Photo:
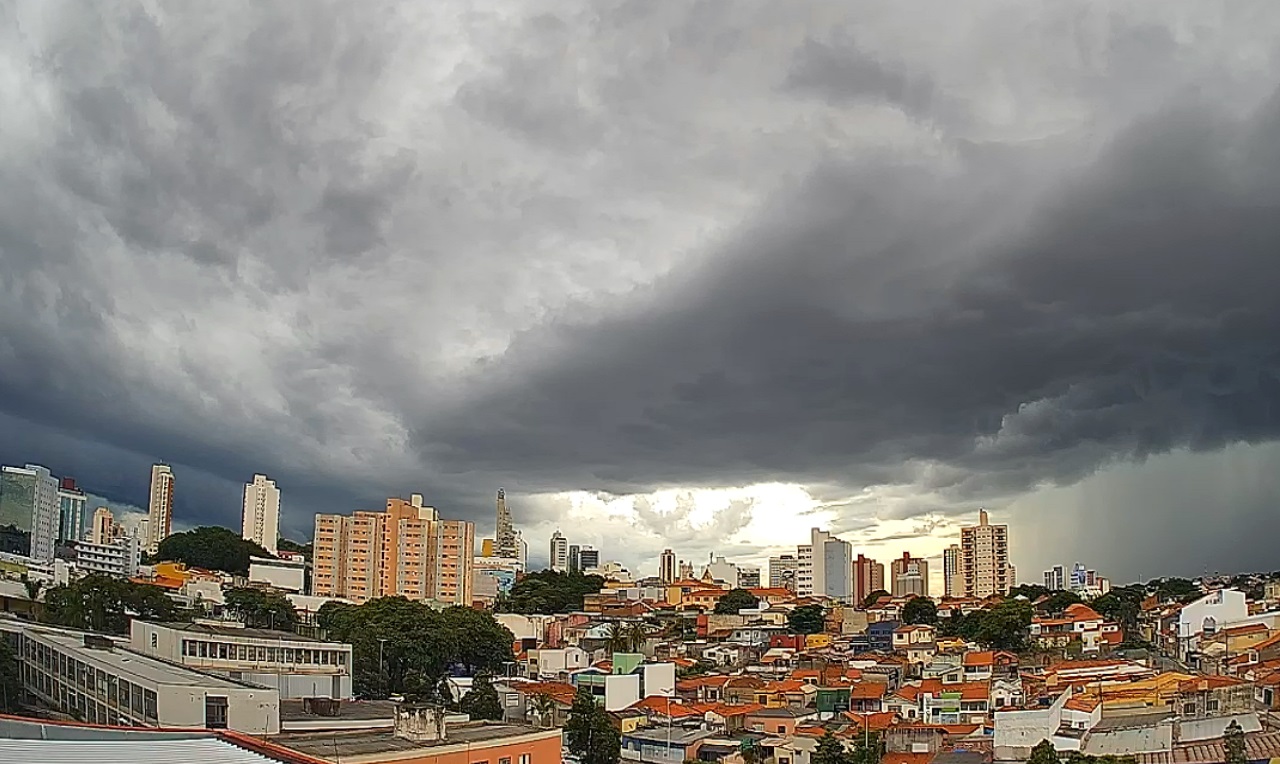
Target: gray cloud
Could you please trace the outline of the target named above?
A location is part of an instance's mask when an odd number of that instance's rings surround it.
[[[0,460],[41,459],[114,498],[141,502],[147,462],[165,457],[192,474],[179,513],[224,522],[235,516],[239,480],[266,470],[286,487],[286,526],[302,533],[314,511],[376,505],[384,495],[422,489],[447,512],[487,519],[497,485],[525,494],[570,490],[624,493],[769,480],[804,483],[833,506],[869,486],[893,486],[900,502],[873,512],[897,518],[960,513],[1046,485],[1076,483],[1103,466],[1183,448],[1197,451],[1274,440],[1280,415],[1274,299],[1280,113],[1273,96],[1280,15],[1266,3],[1092,3],[937,5],[926,19],[891,7],[793,3],[561,3],[548,13],[502,3],[481,16],[449,4],[221,4],[209,11],[47,3],[3,3],[0,38],[1,184],[12,190],[0,212]],[[716,533],[734,534],[752,515],[741,507],[716,519]],[[556,504],[528,501],[532,522],[549,523]],[[870,529],[867,517],[840,516],[836,528]]]

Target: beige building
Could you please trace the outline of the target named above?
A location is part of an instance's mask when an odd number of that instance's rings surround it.
[[[397,498],[388,499],[384,512],[358,511],[349,516],[320,514],[316,516],[314,538],[312,592],[315,596],[344,598],[359,603],[379,597],[400,595],[412,600],[440,602],[468,606],[472,603],[472,571],[474,547],[474,524],[466,521],[441,520],[435,508],[424,506],[421,494],[413,494],[408,501]]]
[[[245,484],[242,512],[242,538],[254,542],[272,554],[276,554],[278,550],[280,499],[280,492],[275,483],[264,475],[255,474],[251,482]]]
[[[885,576],[884,565],[859,553],[853,563],[854,601],[855,606],[860,606],[871,593],[878,591],[887,591],[884,580]]]
[[[893,560],[891,566],[892,587],[891,594],[896,597],[911,595],[929,596],[929,579],[928,564],[925,559],[912,557],[909,552],[904,552],[902,556]]]
[[[962,571],[962,564],[963,556],[961,546],[957,544],[953,544],[944,550],[943,557],[944,596],[949,597],[962,597],[964,593],[964,577]]]
[[[118,537],[123,535],[123,531],[115,522],[113,514],[110,509],[104,506],[96,509],[92,517],[91,528],[89,539],[92,544],[105,545],[112,543]]]
[[[998,594],[1004,595],[1014,584],[1014,568],[1009,563],[1008,534],[1007,525],[990,525],[987,511],[983,508],[979,514],[979,524],[961,529],[961,570],[964,582],[963,596],[983,598]]]
[[[164,464],[155,464],[152,468],[151,475],[148,520],[149,537],[147,541],[147,550],[149,554],[156,554],[160,542],[171,535],[174,497],[175,478],[171,468]]]

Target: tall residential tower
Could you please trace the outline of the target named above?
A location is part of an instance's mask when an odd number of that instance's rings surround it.
[[[964,581],[964,596],[981,598],[1006,594],[1014,585],[1014,569],[1009,563],[1008,532],[1007,525],[990,525],[987,510],[981,509],[979,515],[979,525],[961,528],[962,569]]]
[[[279,534],[280,492],[275,483],[262,474],[255,474],[251,482],[246,484],[244,490],[242,514],[242,537],[246,540],[256,543],[272,554],[276,554]]]
[[[505,490],[500,488],[497,493],[496,510],[495,557],[517,559],[520,555],[516,533],[513,527],[511,514],[506,504],[505,497]]]
[[[153,555],[157,553],[160,542],[171,535],[174,498],[175,479],[171,468],[165,464],[156,464],[152,466],[148,514],[149,537],[147,543],[147,552]]]

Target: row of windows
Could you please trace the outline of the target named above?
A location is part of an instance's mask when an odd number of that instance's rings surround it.
[[[22,653],[24,657],[23,668],[25,684],[53,705],[68,713],[80,713],[80,718],[88,719],[91,712],[88,705],[92,697],[100,700],[105,708],[153,721],[157,720],[157,697],[154,691],[135,684],[87,664],[50,647],[32,640],[24,640]]]
[[[343,666],[347,664],[347,651],[250,645],[189,639],[182,639],[182,654],[187,657],[193,657],[246,662],[261,662],[282,663],[296,665]]]

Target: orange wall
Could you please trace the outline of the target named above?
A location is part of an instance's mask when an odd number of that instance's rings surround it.
[[[357,757],[360,764],[448,764],[498,764],[499,759],[510,757],[511,764],[519,764],[521,754],[528,754],[530,764],[559,764],[562,759],[562,739],[560,734],[554,734],[540,739],[505,743],[501,741],[489,741],[487,746],[483,743],[472,743],[469,749],[461,744],[450,745],[439,751],[424,750],[421,756],[402,757],[404,751],[391,752],[388,757],[363,756]]]

